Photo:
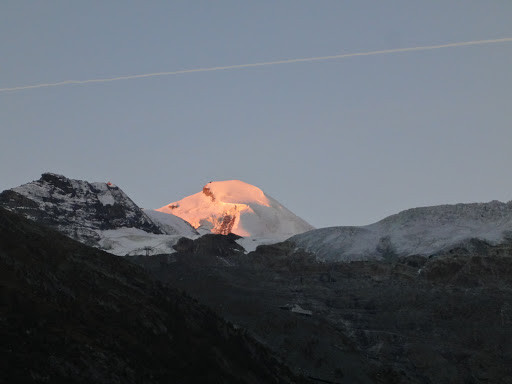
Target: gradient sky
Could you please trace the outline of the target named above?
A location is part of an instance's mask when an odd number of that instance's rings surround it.
[[[46,170],[89,181],[111,181],[119,186],[141,207],[156,208],[199,191],[210,180],[238,179],[254,184],[316,227],[367,224],[410,207],[462,202],[512,201],[512,42],[405,53],[121,81],[101,84],[73,85],[0,93],[0,190],[4,190],[39,178]],[[449,43],[453,42],[512,37],[512,0],[368,1],[283,1],[86,1],[82,2],[5,0],[0,3],[0,88],[70,80],[79,80],[136,74]]]

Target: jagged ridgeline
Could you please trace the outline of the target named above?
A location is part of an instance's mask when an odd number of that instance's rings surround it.
[[[90,182],[70,179],[53,173],[44,173],[40,179],[2,192],[0,196],[0,205],[7,209],[21,214],[30,219],[53,228],[83,243],[104,249],[116,254],[129,253],[131,249],[142,248],[146,246],[156,247],[174,241],[166,235],[179,237],[197,234],[189,224],[174,216],[166,215],[167,223],[161,223],[152,212],[151,217],[134,203],[119,187],[109,182]],[[146,241],[139,244],[126,244],[138,237],[146,237]],[[171,244],[163,249],[170,249]]]

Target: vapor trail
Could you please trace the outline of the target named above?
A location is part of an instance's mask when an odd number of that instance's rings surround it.
[[[201,72],[207,72],[257,67],[304,62],[322,61],[360,56],[366,56],[386,54],[415,51],[421,51],[455,47],[512,42],[512,36],[506,38],[458,42],[438,45],[422,46],[372,51],[367,52],[340,54],[336,55],[280,60],[276,61],[262,62],[224,66],[211,67],[179,70],[175,71],[150,73],[104,78],[81,80],[69,80],[52,83],[44,83],[6,88],[0,88],[0,92],[5,92],[30,89],[48,87],[52,87],[75,84],[102,83],[124,80],[163,76],[167,76]]]

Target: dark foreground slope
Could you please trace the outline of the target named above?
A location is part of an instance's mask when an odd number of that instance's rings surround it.
[[[204,248],[199,253],[135,259],[163,281],[171,281],[216,310],[225,318],[250,330],[256,337],[282,356],[287,365],[321,382],[344,383],[512,383],[512,245],[493,246],[480,241],[474,241],[465,248],[460,248],[429,258],[413,256],[392,262],[366,261],[347,263],[317,263],[310,254],[295,251],[295,244],[287,243],[259,247],[256,252],[243,256],[234,253],[221,255],[213,245],[208,248],[211,262],[206,266]],[[225,257],[226,263],[217,262],[220,256]]]
[[[186,296],[152,281],[141,268],[122,259],[88,247],[0,208],[0,383],[172,383],[228,383],[299,382],[286,369],[275,361],[264,348],[242,332],[238,331],[215,315]]]

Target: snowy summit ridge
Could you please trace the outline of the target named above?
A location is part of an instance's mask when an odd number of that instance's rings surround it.
[[[512,240],[512,201],[505,203],[496,201],[485,203],[460,204],[413,208],[398,213],[373,224],[359,227],[349,226],[322,228],[292,237],[291,239],[297,246],[315,254],[320,260],[331,261],[346,261],[372,259],[392,259],[396,257],[415,255],[429,256],[466,243],[471,239],[479,239],[495,245]]]
[[[202,191],[157,209],[158,211],[175,215],[185,220],[202,233],[210,233],[224,234],[233,233],[245,237],[270,237],[289,236],[313,229],[313,227],[290,211],[273,198],[267,195],[259,188],[239,180],[228,180],[211,182],[205,185]]]

